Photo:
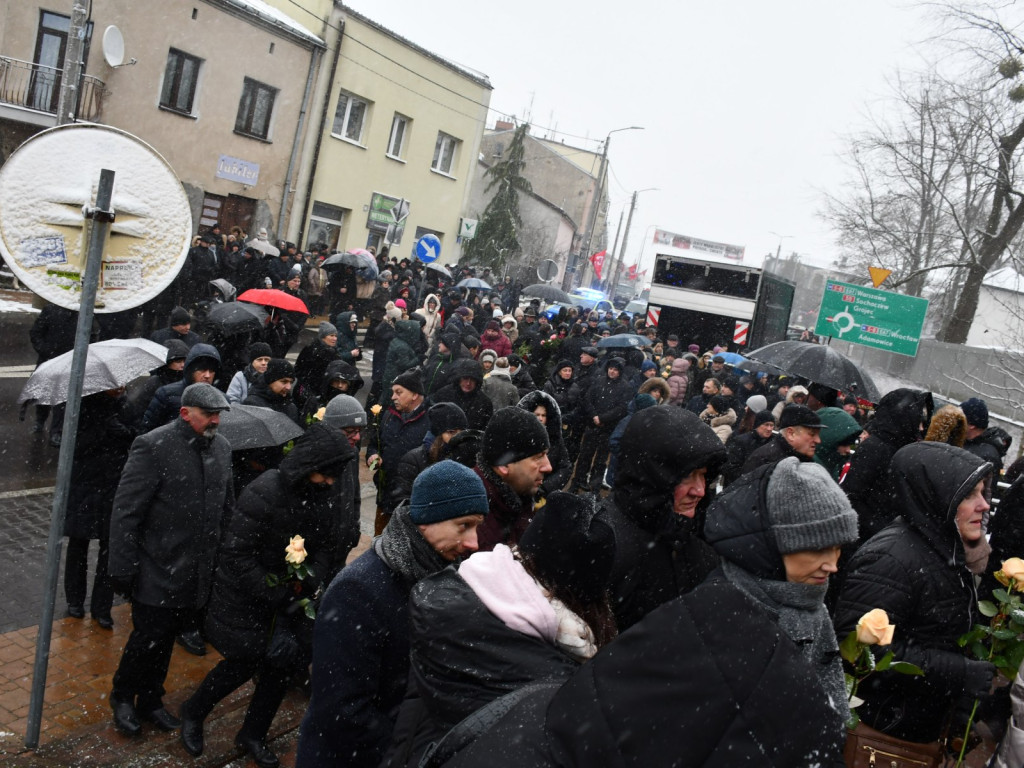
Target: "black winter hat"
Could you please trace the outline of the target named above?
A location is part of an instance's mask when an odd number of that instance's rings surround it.
[[[526,556],[530,572],[545,586],[558,593],[561,589],[588,602],[598,601],[606,590],[615,556],[615,539],[611,526],[596,517],[596,508],[592,495],[580,496],[564,492],[554,492],[548,496],[521,537],[518,546],[520,552]]]
[[[264,383],[268,385],[281,379],[288,378],[295,379],[295,372],[293,364],[284,358],[273,358],[268,362],[266,370],[263,375]]]
[[[192,320],[188,311],[184,308],[180,306],[177,306],[171,311],[169,325],[171,327],[186,324],[191,324]]]
[[[985,401],[979,398],[970,398],[959,405],[966,418],[968,425],[984,430],[988,428],[989,424],[989,413]]]
[[[534,415],[514,406],[509,406],[495,412],[485,428],[480,452],[481,462],[487,466],[505,466],[548,450],[550,445],[546,429]]]
[[[248,351],[249,362],[251,363],[260,357],[272,357],[272,351],[270,345],[264,342],[255,342],[249,346]]]
[[[586,354],[593,358],[597,358],[599,354],[599,350],[593,346],[586,346],[581,349],[581,354]]]
[[[714,411],[719,414],[723,414],[730,409],[730,398],[722,395],[715,395],[710,398],[709,404]]]
[[[821,421],[817,414],[807,406],[794,403],[790,403],[783,408],[779,423],[780,430],[790,427],[802,426],[814,429],[822,429],[827,428]]]
[[[437,437],[450,430],[462,430],[468,427],[467,417],[461,408],[454,403],[442,402],[431,406],[428,411],[428,417],[431,433]]]
[[[169,363],[175,360],[182,360],[186,358],[190,349],[185,343],[178,339],[168,339],[162,343],[168,349],[164,363]]]
[[[392,383],[394,385],[398,385],[416,394],[424,395],[424,388],[421,375],[418,368],[412,368],[396,376]]]
[[[775,418],[773,412],[766,409],[756,413],[754,419],[754,427],[756,428],[767,422],[775,423]]]

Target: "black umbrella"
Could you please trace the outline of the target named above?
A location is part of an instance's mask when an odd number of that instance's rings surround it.
[[[521,293],[525,296],[535,297],[550,302],[561,302],[571,304],[573,299],[564,291],[554,286],[546,284],[534,284],[524,288]]]
[[[871,378],[854,363],[832,347],[801,341],[781,341],[762,347],[747,354],[750,359],[775,366],[788,373],[856,396],[873,403],[878,403],[880,393]]]
[[[226,438],[233,451],[282,445],[290,440],[303,434],[303,429],[287,416],[269,408],[234,404],[230,410],[221,413],[218,432]]]
[[[651,341],[645,337],[634,334],[627,334],[623,333],[602,338],[598,340],[595,346],[599,348],[639,348],[647,346],[651,346]]]
[[[229,336],[250,331],[260,331],[266,322],[267,314],[262,306],[245,302],[236,302],[232,301],[211,306],[206,317],[206,325],[220,330],[223,335]]]

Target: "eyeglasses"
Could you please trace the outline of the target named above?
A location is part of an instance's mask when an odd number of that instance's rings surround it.
[[[361,433],[361,427],[355,426],[341,428],[343,432],[347,437],[353,437]]]

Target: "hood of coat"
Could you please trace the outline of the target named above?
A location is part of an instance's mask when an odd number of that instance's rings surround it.
[[[353,396],[363,387],[364,382],[357,368],[344,360],[335,360],[327,365],[321,384],[321,394],[323,398],[328,399],[339,391],[330,386],[332,381],[338,378],[348,381],[348,390],[344,393]]]
[[[555,446],[562,438],[562,420],[559,406],[552,396],[541,390],[536,390],[521,397],[517,407],[532,413],[538,405],[544,405],[547,415],[546,428],[551,445]]]
[[[869,433],[898,448],[913,442],[921,436],[920,424],[929,425],[933,408],[931,392],[901,388],[892,391],[883,396],[875,410],[875,414],[868,427]]]
[[[356,312],[350,311],[345,312],[340,312],[336,318],[337,323],[336,323],[339,333],[350,333],[350,322],[358,322],[358,316]]]
[[[471,378],[476,382],[478,391],[483,381],[483,370],[481,365],[478,361],[467,358],[463,358],[455,361],[450,368],[452,385],[458,388],[460,379],[465,378]]]
[[[766,493],[769,479],[777,464],[771,463],[745,474],[732,483],[716,498],[708,511],[703,537],[721,557],[758,577],[780,581],[786,581],[785,564],[776,544],[767,509]]]
[[[504,315],[501,319],[501,325],[503,329],[505,324],[511,322],[512,324],[512,330],[516,330],[518,325],[516,318],[512,315]]]
[[[191,383],[190,378],[191,374],[203,364],[209,365],[211,360],[216,364],[212,367],[219,372],[221,362],[221,358],[219,352],[214,346],[203,343],[197,343],[190,349],[188,354],[185,359],[185,363],[183,371],[183,377],[187,383]]]
[[[948,404],[937,409],[933,416],[924,439],[930,442],[943,442],[962,448],[966,439],[967,423],[966,417],[957,405]]]
[[[440,310],[440,301],[435,294],[428,294],[425,298],[422,305],[418,311],[426,318],[436,315]],[[429,307],[430,301],[434,301],[434,308],[432,311]]]
[[[712,429],[691,412],[674,406],[658,406],[640,411],[632,417],[620,440],[618,463],[613,494],[616,505],[640,527],[652,533],[674,530],[679,518],[673,511],[673,491],[682,480],[694,470],[707,466],[707,479],[715,477],[726,457],[725,446]],[[709,490],[698,507],[697,518],[701,518],[713,495]]]
[[[978,483],[991,473],[992,465],[963,449],[937,442],[918,442],[906,446],[897,451],[892,460],[891,470],[902,517],[925,537],[933,547],[951,563],[964,563],[964,549],[955,520],[958,505]]]
[[[671,374],[678,375],[686,374],[690,367],[690,361],[684,358],[679,358],[674,360],[671,367]]]
[[[851,415],[841,408],[834,407],[820,408],[816,413],[826,429],[820,430],[821,443],[818,450],[823,451],[835,451],[837,446],[847,443],[853,435],[858,435],[863,429]]]
[[[321,424],[314,424],[296,440],[292,448],[284,458],[279,466],[279,471],[286,484],[293,488],[298,488],[305,482],[311,473],[318,472],[333,477],[337,477],[345,463],[355,458],[356,454],[344,433],[339,429],[333,429]]]
[[[395,332],[396,338],[400,339],[410,346],[414,346],[418,341],[420,334],[420,327],[418,323],[412,320],[400,320],[395,323]]]

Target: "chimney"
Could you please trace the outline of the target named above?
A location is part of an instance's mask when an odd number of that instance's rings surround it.
[[[495,126],[495,130],[498,131],[513,130],[515,126],[512,122],[498,119],[500,120],[496,120]]]

